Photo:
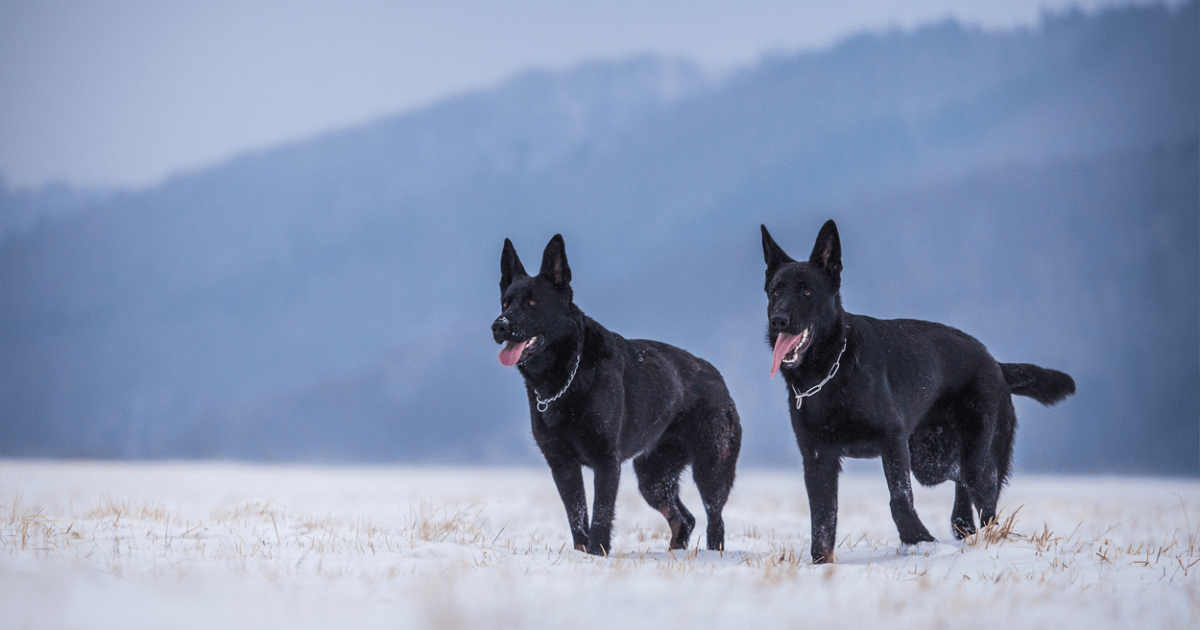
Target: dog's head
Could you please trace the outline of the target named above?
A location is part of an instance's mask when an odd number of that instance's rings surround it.
[[[575,331],[579,313],[573,302],[572,290],[570,286],[571,274],[565,253],[565,246],[561,235],[555,235],[545,247],[540,273],[532,277],[527,274],[510,240],[505,239],[501,260],[501,274],[500,287],[502,312],[492,325],[493,340],[506,346],[499,354],[499,360],[504,366],[525,365],[537,360],[543,351]]]
[[[768,297],[768,339],[773,347],[772,378],[781,367],[791,368],[801,364],[806,352],[819,332],[827,329],[838,321],[841,311],[840,297],[841,247],[835,223],[830,219],[822,227],[808,262],[798,262],[789,257],[772,238],[766,228],[762,225],[762,238],[766,270],[766,290]]]

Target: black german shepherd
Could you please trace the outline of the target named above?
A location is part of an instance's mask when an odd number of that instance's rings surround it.
[[[1027,396],[1049,406],[1076,392],[1074,381],[1065,373],[1028,364],[999,364],[979,341],[952,327],[918,320],[881,320],[845,312],[840,302],[841,245],[833,220],[823,225],[807,263],[790,259],[762,225],[769,321],[768,340],[773,348],[772,376],[781,369],[789,389],[789,411],[802,458],[812,522],[811,556],[816,563],[831,562],[836,539],[837,489],[842,457],[865,458],[881,457],[890,494],[890,509],[904,545],[934,540],[914,511],[909,471],[925,486],[953,480],[956,486],[950,526],[958,540],[976,531],[972,505],[979,510],[982,525],[994,520],[1000,491],[1009,476],[1016,422],[1011,394]]]
[[[653,341],[624,339],[586,316],[573,302],[571,276],[561,235],[555,235],[545,248],[540,274],[528,277],[511,242],[506,238],[501,258],[501,316],[491,325],[495,342],[507,344],[498,357],[503,366],[516,366],[525,379],[534,438],[548,463],[566,510],[576,550],[608,555],[621,465],[631,457],[642,497],[668,520],[671,531],[670,549],[685,549],[696,520],[679,499],[679,478],[684,467],[690,464],[707,513],[707,547],[716,551],[725,548],[722,511],[733,483],[741,438],[740,419],[721,375],[712,365],[676,347]],[[581,465],[594,469],[594,502],[590,528]]]

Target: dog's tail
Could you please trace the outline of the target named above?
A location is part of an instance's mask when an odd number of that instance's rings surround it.
[[[1053,405],[1074,394],[1076,390],[1075,382],[1069,375],[1063,372],[1023,363],[999,363],[1004,378],[1013,394],[1029,397],[1047,406]]]

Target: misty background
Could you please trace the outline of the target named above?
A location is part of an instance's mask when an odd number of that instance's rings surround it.
[[[745,428],[742,466],[797,465],[783,381],[769,379],[759,222],[796,258],[806,257],[823,220],[837,220],[843,244],[843,303],[851,313],[941,321],[977,337],[999,361],[1036,363],[1071,373],[1079,393],[1053,409],[1018,397],[1017,467],[1022,471],[1200,474],[1200,15],[1194,2],[1046,13],[1035,26],[988,31],[952,20],[854,35],[820,49],[775,53],[721,74],[679,57],[651,54],[520,73],[506,81],[363,124],[251,152],[140,187],[0,184],[0,455],[7,457],[202,458],[308,462],[537,463],[521,377],[498,363],[488,327],[499,311],[499,253],[506,236],[534,269],[551,235],[564,235],[577,305],[622,336],[661,339],[706,358],[724,373]]]

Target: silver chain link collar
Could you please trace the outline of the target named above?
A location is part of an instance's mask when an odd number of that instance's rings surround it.
[[[803,393],[799,392],[793,384],[791,387],[796,397],[796,410],[801,409],[803,399],[811,396],[819,392],[836,374],[840,366],[840,360],[847,347],[848,339],[848,333],[842,348],[827,377],[818,384]]]
[[[576,361],[566,384],[556,395],[547,400],[543,400],[537,390],[533,388],[537,404],[537,408],[539,412],[544,413],[548,408],[549,404],[559,399],[565,393],[572,383],[581,361],[586,332],[582,312],[579,316],[580,338],[580,342]]]
[[[549,404],[559,399],[567,390],[570,386],[572,382],[580,363],[582,355],[582,347],[576,359],[575,365],[571,372],[568,380],[565,386],[553,397],[547,400],[542,399],[536,389],[534,390],[538,411],[544,413],[548,408]]]

